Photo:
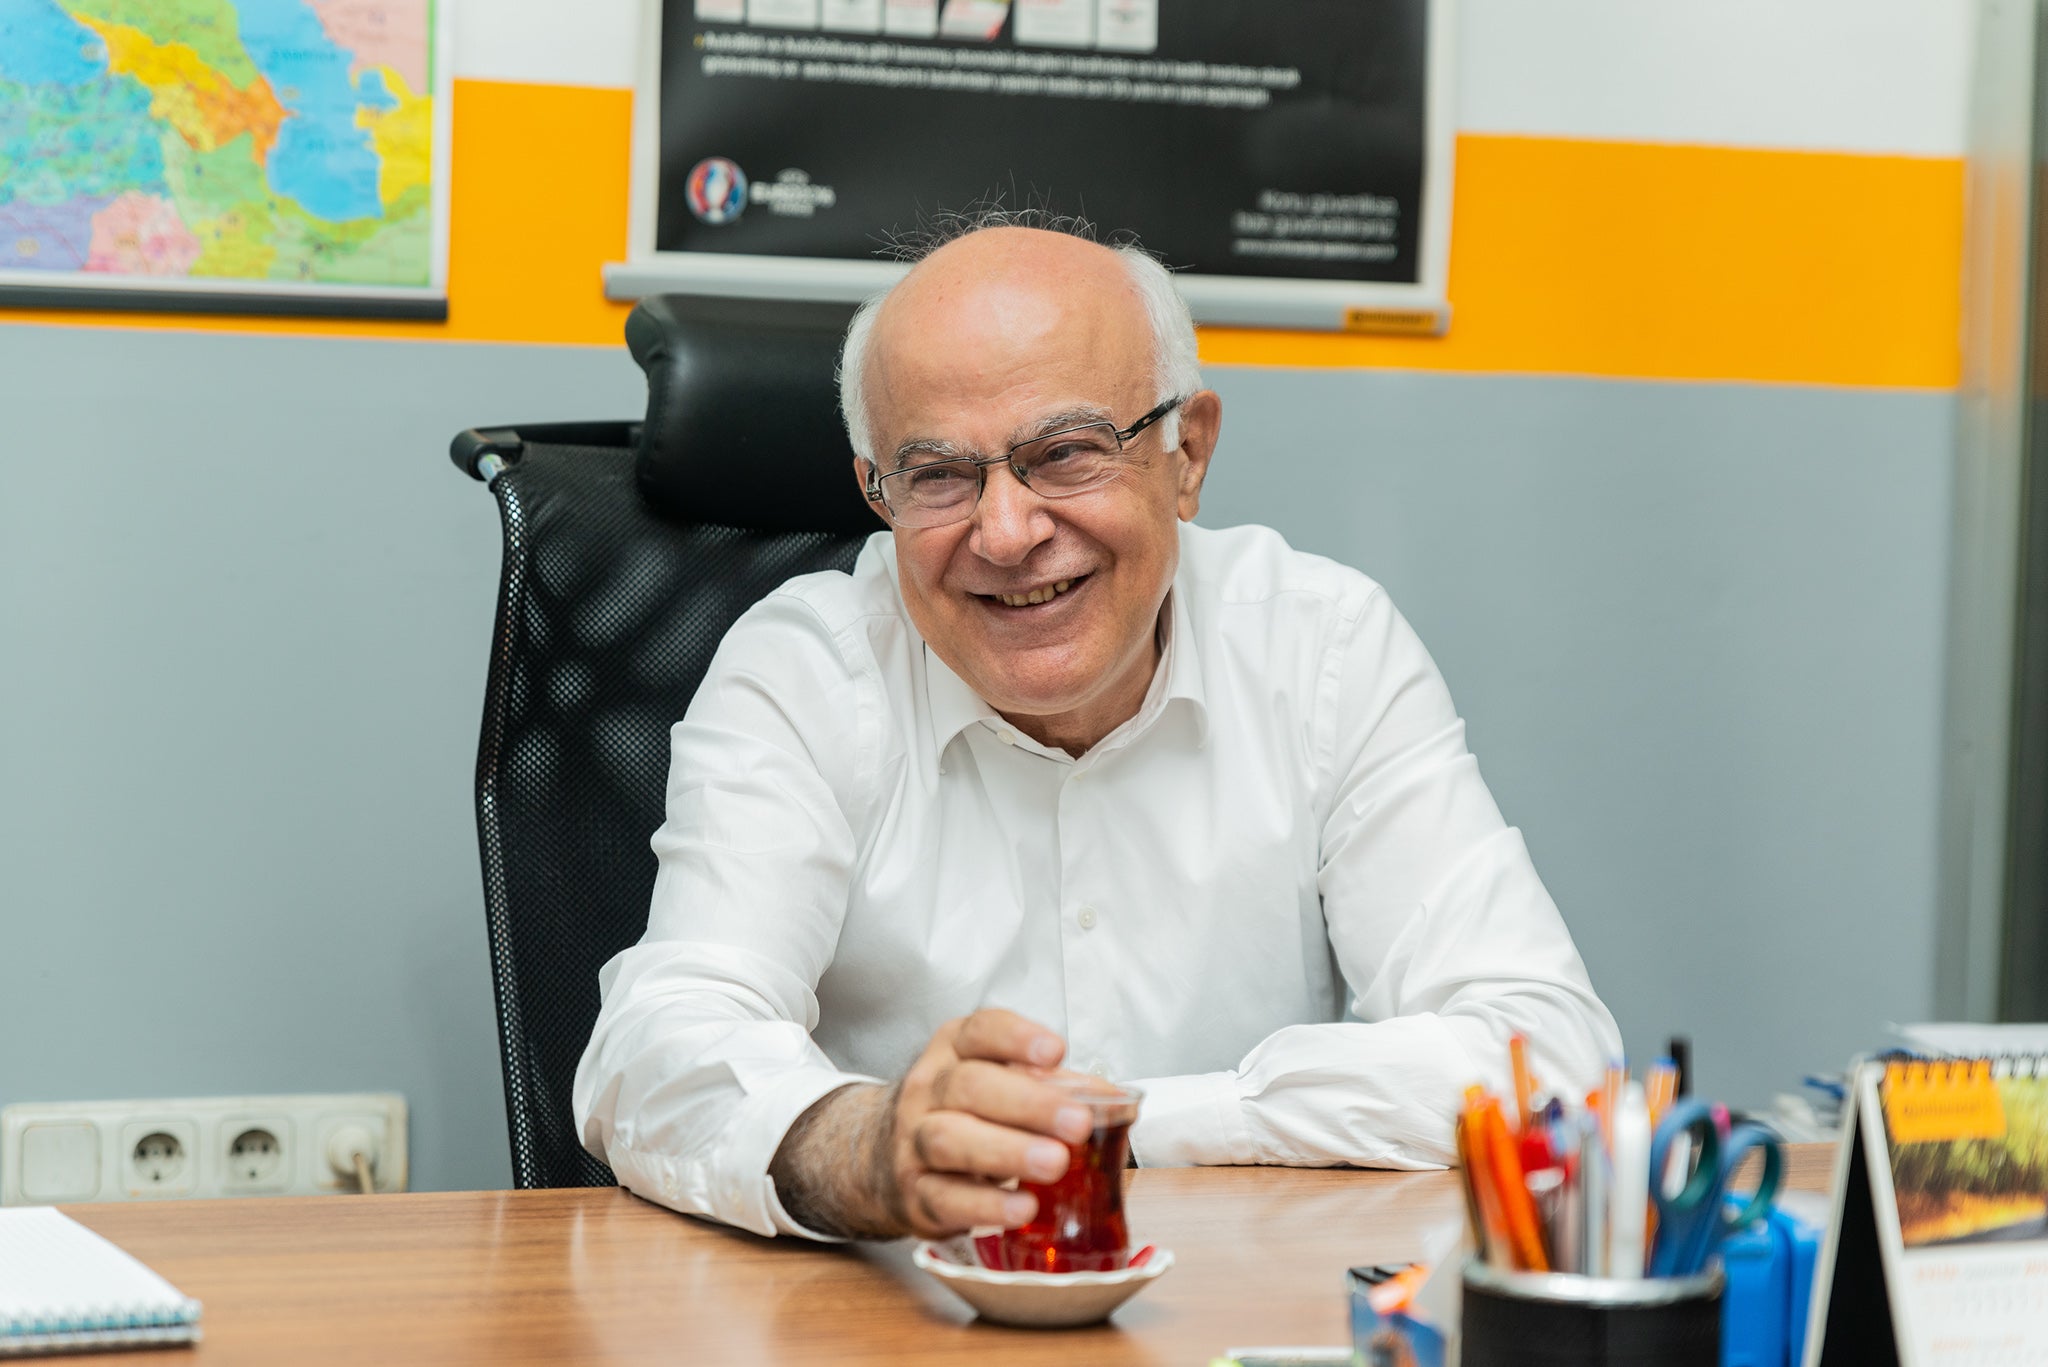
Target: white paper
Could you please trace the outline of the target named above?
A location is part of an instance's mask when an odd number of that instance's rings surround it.
[[[56,1321],[82,1332],[108,1327],[119,1328],[126,1319],[149,1324],[179,1324],[198,1318],[198,1305],[180,1294],[169,1282],[114,1244],[54,1208],[30,1206],[0,1210],[0,1331],[31,1332],[36,1322]],[[0,1332],[0,1348],[5,1348],[6,1336]]]
[[[880,32],[882,28],[882,0],[822,0],[821,17],[822,28],[828,31],[872,33]]]
[[[891,35],[911,37],[931,37],[936,35],[938,18],[938,0],[884,0],[883,24],[884,32]]]
[[[1995,1057],[2002,1054],[2048,1054],[2048,1024],[2033,1023],[1989,1024],[1965,1023],[1925,1023],[1891,1026],[1892,1031],[1907,1049],[1923,1053],[1961,1057]]]
[[[1158,0],[1099,0],[1097,15],[1097,47],[1107,50],[1149,52],[1157,49]]]
[[[807,29],[816,29],[819,19],[819,0],[747,0],[747,22],[753,26]]]
[[[745,21],[746,0],[695,0],[695,18],[700,21],[740,23]]]
[[[1019,45],[1057,46],[1083,48],[1093,46],[1097,0],[1016,0],[1015,39]]]

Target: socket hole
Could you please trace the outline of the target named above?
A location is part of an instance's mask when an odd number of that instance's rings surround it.
[[[182,1143],[176,1136],[166,1132],[156,1131],[146,1135],[137,1142],[132,1157],[138,1173],[149,1184],[159,1184],[176,1178],[184,1168],[185,1154]]]
[[[275,1133],[265,1128],[259,1126],[246,1129],[235,1136],[228,1151],[230,1173],[237,1180],[250,1183],[264,1183],[276,1180],[282,1167],[282,1147]]]

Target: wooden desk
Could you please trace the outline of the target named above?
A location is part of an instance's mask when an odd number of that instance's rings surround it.
[[[615,1189],[87,1205],[66,1208],[204,1302],[205,1340],[193,1354],[92,1357],[118,1366],[214,1367],[223,1363],[597,1362],[1026,1364],[1201,1364],[1230,1345],[1346,1343],[1345,1268],[1417,1256],[1426,1230],[1463,1217],[1452,1174],[1242,1168],[1146,1170],[1131,1174],[1131,1227],[1140,1238],[1175,1250],[1178,1265],[1099,1328],[1066,1332],[1009,1330],[976,1322],[965,1306],[910,1264],[907,1244],[830,1249],[763,1240],[678,1216]],[[1810,1145],[1791,1151],[1791,1185],[1824,1190],[1832,1149]]]

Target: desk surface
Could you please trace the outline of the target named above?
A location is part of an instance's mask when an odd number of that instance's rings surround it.
[[[1230,1345],[1345,1343],[1345,1268],[1417,1256],[1425,1231],[1462,1217],[1452,1174],[1211,1167],[1133,1172],[1129,1204],[1134,1235],[1176,1251],[1177,1265],[1101,1327],[1059,1333],[990,1327],[910,1264],[907,1244],[828,1249],[764,1240],[675,1215],[615,1188],[74,1206],[67,1213],[109,1237],[204,1303],[204,1341],[194,1354],[61,1359],[200,1367],[232,1362],[704,1362],[978,1363],[1200,1364]],[[1790,1152],[1789,1185],[1824,1190],[1833,1150],[1805,1145]]]

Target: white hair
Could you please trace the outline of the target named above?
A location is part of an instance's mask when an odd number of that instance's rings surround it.
[[[1122,262],[1145,313],[1154,341],[1154,381],[1157,403],[1188,396],[1202,388],[1195,331],[1189,311],[1164,264],[1132,239],[1105,244]],[[876,461],[865,396],[865,367],[875,319],[894,286],[862,303],[851,320],[843,343],[838,372],[842,416],[855,454],[871,464]],[[950,242],[992,228],[1014,226],[1041,228],[1093,242],[1092,232],[1085,221],[1033,211],[987,209],[943,219],[938,227],[897,250],[899,258],[916,263]],[[1167,450],[1179,443],[1179,410],[1159,422],[1160,441]]]

